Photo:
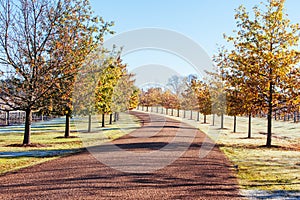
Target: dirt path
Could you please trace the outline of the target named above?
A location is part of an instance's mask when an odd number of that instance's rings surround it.
[[[160,149],[172,142],[175,135],[181,130],[183,141],[189,141],[188,134],[195,133],[195,138],[192,138],[192,143],[188,149],[183,153],[179,159],[169,165],[158,170],[140,173],[118,171],[101,163],[91,154],[87,151],[76,155],[65,157],[38,165],[20,170],[0,177],[0,199],[149,199],[153,200],[168,199],[242,199],[239,192],[236,180],[229,162],[216,146],[214,147],[205,158],[199,158],[199,150],[204,142],[205,135],[202,133],[187,125],[171,119],[162,119],[161,117],[139,113],[133,113],[143,121],[144,126],[131,134],[115,141],[114,144],[123,149],[130,152],[152,152]],[[125,165],[129,163],[118,162],[127,169],[140,171],[148,164],[141,161],[140,166]],[[118,160],[118,153],[107,152],[112,156],[111,160]],[[154,133],[151,137],[143,137],[143,135],[149,136]],[[206,142],[206,148],[211,141]]]

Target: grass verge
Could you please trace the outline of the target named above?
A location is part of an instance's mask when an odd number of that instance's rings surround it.
[[[34,145],[25,147],[18,145],[22,143],[23,137],[23,129],[21,126],[1,127],[0,130],[0,174],[16,170],[22,168],[34,165],[51,160],[56,159],[67,154],[79,152],[88,145],[100,144],[107,141],[116,139],[141,126],[140,125],[138,119],[131,115],[122,112],[120,116],[120,121],[111,125],[107,125],[105,128],[101,128],[97,115],[93,117],[92,129],[92,133],[86,133],[87,125],[87,118],[82,118],[79,120],[72,120],[71,127],[71,138],[63,138],[64,134],[64,119],[54,119],[54,121],[40,122],[33,125],[32,129],[31,140]],[[86,142],[87,135],[92,142],[90,144]]]
[[[223,135],[217,142],[220,148],[236,167],[238,179],[242,189],[259,190],[280,191],[278,190],[293,191],[300,191],[300,151],[292,148],[286,148],[286,146],[275,146],[271,148],[267,148],[259,145],[262,141],[262,138],[258,137],[250,139],[242,139],[238,137],[243,133],[230,133],[232,134],[227,134],[226,139]],[[249,145],[249,141],[251,141],[252,145]],[[280,143],[278,140],[276,143]]]
[[[265,128],[265,120],[263,119],[256,118],[253,124],[252,137],[247,139],[247,132],[248,130],[247,121],[243,118],[238,119],[238,133],[232,133],[232,118],[227,117],[225,121],[225,127],[229,129],[219,130],[219,134],[210,134],[217,132],[211,130],[216,130],[220,127],[219,123],[214,126],[207,124],[196,123],[195,127],[197,127],[211,137],[233,164],[237,173],[237,176],[241,189],[254,190],[281,191],[300,191],[300,137],[295,129],[290,127],[295,127],[299,125],[286,122],[274,122],[273,133],[272,144],[275,145],[271,148],[267,148],[264,146],[266,142],[266,134],[262,133]]]
[[[300,192],[300,137],[299,133],[300,127],[300,123],[277,121],[273,120],[273,132],[272,143],[274,147],[269,149],[264,147],[266,140],[266,136],[265,132],[267,123],[265,118],[252,118],[252,135],[251,139],[247,139],[248,131],[248,117],[237,117],[237,133],[232,133],[233,125],[233,117],[225,116],[224,129],[220,130],[220,117],[215,117],[215,126],[211,126],[213,120],[212,116],[207,116],[207,121],[209,124],[203,124],[203,115],[200,115],[200,122],[196,122],[197,112],[193,113],[194,120],[188,120],[190,117],[190,112],[186,112],[186,119],[169,116],[171,118],[179,120],[198,128],[214,140],[219,147],[233,164],[237,173],[237,176],[241,189],[252,190],[283,191]],[[181,111],[179,116],[183,117],[183,111]]]

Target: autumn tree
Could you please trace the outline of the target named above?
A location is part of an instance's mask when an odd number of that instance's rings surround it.
[[[204,118],[202,119],[204,120],[203,123],[207,123],[207,115],[210,115],[211,113],[212,108],[212,104],[210,92],[209,85],[202,81],[198,80],[193,80],[191,86],[194,92],[197,99],[197,108],[200,113],[203,114]]]
[[[92,47],[93,38],[98,36],[97,29],[92,23],[97,23],[95,18],[90,18],[91,11],[87,0],[78,0],[74,1],[64,0],[53,1],[47,0],[36,1],[32,0],[1,0],[0,28],[1,30],[0,36],[1,60],[1,64],[7,68],[5,72],[5,79],[12,80],[12,84],[15,89],[14,94],[6,89],[10,86],[6,85],[1,89],[2,96],[6,103],[14,110],[24,110],[26,113],[25,128],[23,144],[30,144],[30,130],[32,118],[32,112],[47,108],[49,110],[49,102],[53,101],[53,105],[66,104],[68,107],[70,102],[68,92],[72,91],[72,82],[79,66]]]
[[[129,110],[130,110],[134,109],[138,107],[139,101],[140,92],[141,92],[139,88],[135,86],[133,86],[133,88],[131,89],[133,89],[132,93],[130,97],[129,106]]]
[[[76,75],[80,72],[83,64],[86,64],[87,57],[92,51],[98,50],[103,40],[104,34],[111,31],[109,29],[113,24],[113,22],[106,22],[101,18],[93,16],[93,11],[92,11],[88,1],[77,0],[72,2],[64,13],[65,18],[60,18],[55,27],[56,31],[60,33],[58,38],[53,38],[53,57],[57,58],[57,65],[63,65],[68,66],[68,76],[61,85],[59,93],[57,91],[55,100],[59,101],[55,104],[56,112],[61,115],[65,115],[66,119],[65,133],[65,137],[69,137],[70,131],[70,119],[73,110],[72,99],[74,86]],[[97,51],[101,55],[101,51]]]
[[[63,13],[63,6],[62,2],[42,0],[40,1],[23,1],[1,0],[0,3],[0,57],[2,67],[6,68],[0,79],[6,79],[9,84],[5,84],[0,89],[1,95],[1,99],[11,110],[22,110],[26,112],[25,128],[23,144],[30,144],[30,133],[32,117],[32,112],[41,109],[44,105],[45,99],[52,93],[51,90],[55,83],[61,79],[57,72],[56,65],[51,65],[52,59],[44,55],[51,51],[49,45],[51,40],[51,36],[55,33],[52,25],[57,21]]]
[[[73,113],[78,116],[88,116],[88,132],[91,132],[92,119],[92,115],[96,114],[95,104],[96,98],[95,96],[96,86],[102,74],[103,69],[106,67],[105,62],[105,50],[100,47],[95,50],[89,54],[84,63],[80,68],[78,75],[77,73],[74,89],[72,96],[72,101]]]
[[[61,91],[56,92],[55,100],[57,100],[55,108],[56,114],[65,115],[66,119],[65,133],[65,137],[69,137],[70,133],[70,119],[73,109],[72,101],[73,92],[78,72],[81,74],[82,66],[87,64],[89,58],[90,60],[89,54],[93,53],[93,55],[98,53],[101,58],[102,52],[101,46],[104,39],[104,35],[107,33],[113,33],[110,29],[114,22],[106,22],[100,17],[95,16],[90,6],[89,1],[85,0],[77,0],[73,1],[70,1],[64,12],[64,17],[59,20],[55,25],[55,30],[60,34],[52,38],[53,46],[52,56],[56,59],[56,65],[62,68],[68,66],[67,70],[63,73],[67,75],[58,89]]]
[[[167,115],[168,114],[168,110],[171,109],[171,113],[172,117],[174,115],[173,111],[175,110],[173,109],[178,109],[180,107],[180,103],[178,98],[176,94],[173,94],[170,90],[166,90],[166,91],[162,93],[161,101],[162,105],[166,110]]]
[[[154,106],[156,106],[161,105],[162,99],[162,89],[160,88],[154,87],[150,87],[152,88],[148,88],[147,91],[142,91],[141,95],[140,96],[140,103],[141,105],[146,107],[146,111],[149,111],[149,107]]]
[[[108,114],[112,114],[113,110],[112,111],[114,89],[116,86],[118,82],[123,75],[123,71],[126,66],[122,64],[119,55],[111,55],[111,56],[107,58],[106,65],[105,63],[106,67],[102,70],[101,77],[100,77],[96,86],[95,93],[95,105],[96,109],[99,114],[102,114],[102,127],[106,126],[105,125],[105,115]]]
[[[254,108],[259,107],[258,103],[262,101],[255,94],[255,88],[256,87],[252,88],[253,84],[249,81],[254,81],[249,79],[246,80],[248,87],[240,87],[246,82],[243,79],[243,74],[234,70],[240,66],[236,66],[235,67],[236,63],[230,59],[232,55],[224,48],[226,47],[222,47],[218,49],[218,54],[214,55],[213,60],[221,73],[222,73],[223,85],[224,92],[226,93],[226,111],[228,115],[234,115],[234,128],[233,132],[236,132],[236,115],[249,115],[248,130],[248,138],[251,138],[251,121],[252,115],[254,111]]]
[[[283,105],[277,110],[282,109],[286,109],[288,108],[290,113],[292,112],[294,116],[294,121],[295,123],[299,121],[300,103],[300,84],[299,86],[300,78],[300,70],[299,65],[295,65],[290,71],[287,75],[287,82],[288,80],[290,84],[289,84],[284,88],[285,94],[281,100],[280,98],[280,105]]]
[[[192,85],[193,81],[197,79],[197,77],[193,75],[189,75],[183,79],[185,84],[183,88],[185,89],[181,92],[182,99],[180,102],[180,106],[184,113],[183,116],[185,119],[186,115],[186,111],[189,110],[190,110],[190,118],[192,118],[192,112],[197,106],[197,102],[195,93],[192,87]]]
[[[141,91],[139,95],[139,107],[142,107],[142,110],[144,110],[144,106],[147,106],[147,99],[145,95],[146,95],[146,91],[143,89],[141,89]]]
[[[122,65],[124,66],[122,75],[118,81],[116,86],[115,87],[113,92],[112,103],[112,111],[114,112],[115,116],[115,122],[119,117],[119,113],[122,112],[133,109],[137,106],[138,96],[138,91],[134,85],[135,81],[134,78],[134,74],[128,73],[126,67],[126,65]],[[111,114],[110,123],[112,122],[112,116]]]
[[[52,41],[51,38],[55,35],[60,33],[55,33],[54,25],[63,15],[67,2],[58,1],[40,0],[42,1],[26,0],[22,1],[0,0],[0,49],[1,53],[0,58],[2,66],[6,67],[3,78],[9,80],[10,84],[6,84],[1,87],[1,98],[12,110],[22,110],[26,112],[24,139],[22,144],[30,144],[30,135],[32,116],[32,112],[40,109],[44,107],[46,101],[54,92],[52,88],[56,88],[56,84],[66,77],[61,74],[65,69],[58,68],[53,62],[56,60],[48,54],[52,51],[51,45]],[[11,87],[15,89],[10,90]]]
[[[211,111],[213,115],[213,125],[215,125],[215,115],[220,116],[220,128],[223,129],[224,127],[224,116],[226,113],[226,94],[225,90],[226,84],[224,76],[224,66],[219,66],[219,68],[215,67],[214,71],[205,71],[208,75],[206,82],[207,81],[209,85],[209,89],[211,102]]]
[[[291,24],[285,13],[284,6],[285,0],[268,0],[264,10],[257,7],[253,7],[253,17],[251,17],[244,6],[240,6],[236,11],[235,18],[237,22],[237,28],[236,35],[231,37],[226,37],[228,41],[233,43],[234,48],[229,59],[236,63],[235,67],[232,71],[240,78],[240,85],[245,94],[247,89],[252,91],[254,97],[261,100],[261,108],[266,106],[268,123],[267,128],[267,139],[266,146],[271,148],[272,130],[272,120],[273,110],[276,105],[276,100],[285,93],[285,88],[293,81],[287,75],[291,70],[299,61],[299,53],[296,49],[299,41],[299,24]]]

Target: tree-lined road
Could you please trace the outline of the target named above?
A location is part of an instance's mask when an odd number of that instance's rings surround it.
[[[206,137],[204,133],[196,130],[188,125],[172,119],[163,119],[157,115],[134,112],[135,115],[140,118],[144,126],[136,130],[131,134],[114,141],[114,144],[128,151],[139,152],[154,151],[159,149],[172,141],[172,139],[180,129],[186,132],[194,132],[196,135],[187,151],[178,159],[170,165],[156,171],[147,173],[128,173],[115,170],[103,164],[93,157],[88,151],[75,155],[65,157],[7,174],[0,177],[1,187],[0,199],[243,199],[239,194],[239,189],[231,165],[224,155],[217,147],[214,147],[205,158],[199,158],[199,150]],[[159,129],[158,133],[150,137],[134,137],[131,135],[145,135],[156,132]]]

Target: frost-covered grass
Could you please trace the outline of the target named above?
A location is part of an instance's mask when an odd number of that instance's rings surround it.
[[[140,126],[139,121],[135,117],[125,113],[121,113],[120,120],[112,125],[108,125],[104,128],[100,128],[100,117],[94,116],[92,126],[92,133],[87,133],[87,118],[74,118],[71,122],[71,138],[63,138],[64,134],[64,127],[65,119],[63,118],[54,119],[49,121],[34,123],[32,129],[31,142],[36,145],[24,147],[20,146],[23,139],[23,132],[24,128],[21,126],[0,127],[0,174],[6,172],[33,165],[50,160],[55,159],[67,154],[77,152],[90,145],[97,145],[109,140],[115,139],[124,135]]]
[[[235,167],[240,185],[242,189],[264,190],[273,191],[300,191],[300,123],[294,123],[291,121],[277,121],[273,120],[273,131],[272,143],[273,147],[269,149],[264,146],[266,142],[267,120],[262,118],[252,118],[252,135],[251,139],[247,139],[248,133],[248,117],[237,117],[237,132],[233,134],[233,117],[225,116],[224,125],[224,129],[220,130],[220,117],[215,117],[215,126],[212,126],[212,116],[207,116],[207,120],[208,124],[203,124],[203,116],[200,114],[200,122],[196,122],[197,116],[197,112],[192,112],[193,120],[190,120],[190,111],[186,111],[186,118],[182,120],[200,129],[216,142],[216,143],[231,161]],[[180,120],[183,116],[183,111],[180,111]],[[177,111],[174,111],[174,115],[177,116]],[[171,118],[179,119],[176,116]],[[172,113],[169,110],[169,115]]]
[[[63,138],[64,134],[64,119],[63,118],[59,119],[55,119],[52,121],[44,122],[40,122],[33,124],[31,138],[31,142],[35,145],[24,147],[21,146],[23,138],[23,133],[24,129],[22,126],[18,126],[0,127],[0,173],[4,173],[10,171],[16,170],[25,167],[30,166],[50,160],[57,158],[64,155],[63,150],[72,149],[77,152],[82,146],[82,143],[79,137],[77,132],[72,131],[71,134],[75,138]],[[51,154],[53,150],[57,151],[56,155]],[[74,126],[72,123],[71,130],[74,130]],[[32,154],[33,151],[36,154]],[[22,155],[21,153],[25,153]]]
[[[281,190],[300,191],[300,123],[296,123],[279,121],[273,121],[273,131],[272,143],[273,147],[269,149],[263,146],[266,144],[266,127],[267,123],[266,119],[256,118],[252,118],[252,134],[251,139],[247,138],[248,132],[248,118],[242,117],[238,117],[237,122],[237,133],[233,133],[233,117],[225,117],[225,130],[220,130],[217,138],[215,138],[216,142],[227,156],[237,168],[238,179],[242,188],[248,189],[271,190]],[[209,127],[211,131],[205,131],[210,135],[209,133],[216,129],[215,127]],[[199,128],[205,130],[205,125],[201,124]],[[219,122],[215,125],[219,128]]]

